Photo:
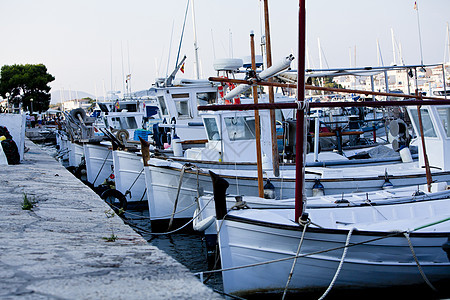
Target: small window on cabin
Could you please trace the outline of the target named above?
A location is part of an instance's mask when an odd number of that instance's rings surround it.
[[[120,129],[121,127],[120,120],[121,119],[117,117],[113,117],[111,118],[111,122],[110,126],[115,129]]]
[[[138,128],[138,125],[135,118],[133,117],[127,117],[127,129],[134,129]]]
[[[188,100],[177,100],[175,101],[174,101],[178,115],[178,117],[183,118],[188,118],[190,117],[189,110]]]
[[[433,125],[428,109],[421,109],[421,116],[423,127],[424,136],[427,137],[437,137],[436,132]],[[418,130],[418,135],[421,136],[420,129],[418,111],[417,109],[412,109],[411,112],[412,117],[415,124]]]
[[[221,140],[220,133],[218,128],[217,123],[215,118],[204,118],[204,122],[208,137],[209,140],[213,140],[216,141]]]
[[[450,120],[450,108],[440,108],[436,109],[438,110],[439,117],[444,129],[446,138],[447,137],[450,137],[450,126],[449,128]]]
[[[248,140],[255,139],[255,118],[252,116],[245,117],[241,117],[235,116],[237,117],[225,117],[225,123],[228,133],[230,141],[243,140]]]
[[[197,93],[197,104],[200,105],[206,105],[213,104],[216,102],[217,94],[216,92],[203,92],[201,93]]]
[[[161,114],[164,115],[168,115],[168,112],[166,104],[163,96],[159,96],[157,97],[158,99],[159,105],[161,110]]]

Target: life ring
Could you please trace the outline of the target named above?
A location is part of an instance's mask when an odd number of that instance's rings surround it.
[[[101,198],[113,208],[113,210],[117,213],[121,210],[126,210],[127,208],[127,201],[125,196],[119,191],[115,189],[108,189],[101,194]]]

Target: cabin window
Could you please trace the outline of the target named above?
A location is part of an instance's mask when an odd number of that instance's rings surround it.
[[[217,123],[215,118],[204,118],[204,122],[208,137],[209,140],[213,140],[216,141],[221,140],[220,133],[218,128]]]
[[[428,110],[426,109],[421,109],[422,122],[424,135],[426,137],[437,137],[431,118]],[[421,136],[419,125],[418,109],[412,109],[411,112],[412,117],[416,126],[418,130],[418,135]]]
[[[161,114],[164,115],[168,115],[168,112],[167,107],[165,103],[164,97],[163,96],[159,96],[157,97],[158,99],[159,105],[161,110]]]
[[[255,119],[253,116],[243,117],[239,117],[226,117],[225,122],[229,137],[230,141],[242,140],[246,140],[255,139]]]
[[[175,99],[189,98],[189,93],[182,93],[178,94],[172,94],[172,98]]]
[[[200,105],[206,105],[213,104],[216,102],[217,94],[216,92],[203,92],[201,93],[197,93],[197,104]]]
[[[120,118],[118,117],[112,117],[111,120],[111,124],[109,125],[115,129],[120,129],[121,127]]]
[[[449,128],[450,120],[450,108],[438,108],[439,117],[444,129],[446,138],[447,137],[450,137],[450,126]]]
[[[134,129],[138,128],[138,125],[135,118],[133,117],[127,117],[126,120],[127,124],[127,128],[125,129]]]
[[[174,101],[178,115],[178,117],[183,118],[190,117],[189,110],[188,100],[178,100]]]

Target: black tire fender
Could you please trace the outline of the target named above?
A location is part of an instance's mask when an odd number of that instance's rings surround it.
[[[113,208],[116,212],[120,209],[125,210],[127,209],[127,201],[125,196],[119,191],[115,189],[108,189],[101,194],[101,198],[107,203],[113,207]]]

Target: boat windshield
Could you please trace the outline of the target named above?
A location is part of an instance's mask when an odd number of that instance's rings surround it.
[[[450,137],[450,129],[449,125],[450,121],[450,108],[446,107],[448,108],[440,108],[436,109],[438,110],[440,120],[443,125],[446,137]]]
[[[225,123],[228,133],[230,141],[242,140],[246,140],[255,139],[255,116],[240,117],[236,116],[234,117],[225,117]]]
[[[217,123],[215,118],[204,118],[204,122],[208,137],[209,140],[213,140],[216,141],[221,140],[220,133],[218,129]]]
[[[105,121],[106,121],[106,126],[108,127],[110,126],[115,129],[134,129],[138,128],[138,126],[135,118],[133,117],[111,117],[109,123],[107,118]]]
[[[164,115],[168,115],[168,112],[166,104],[163,96],[158,96],[158,99],[159,105],[161,109],[161,114]]]
[[[197,93],[197,105],[205,105],[214,104],[216,101],[216,92],[200,92],[202,93]]]
[[[421,109],[421,113],[423,128],[424,136],[427,137],[437,137],[436,132],[433,125],[428,109]],[[416,128],[419,128],[419,123],[418,110],[416,109],[411,109],[411,113],[413,120],[416,125]],[[418,130],[418,135],[420,136],[421,135],[420,130]]]

